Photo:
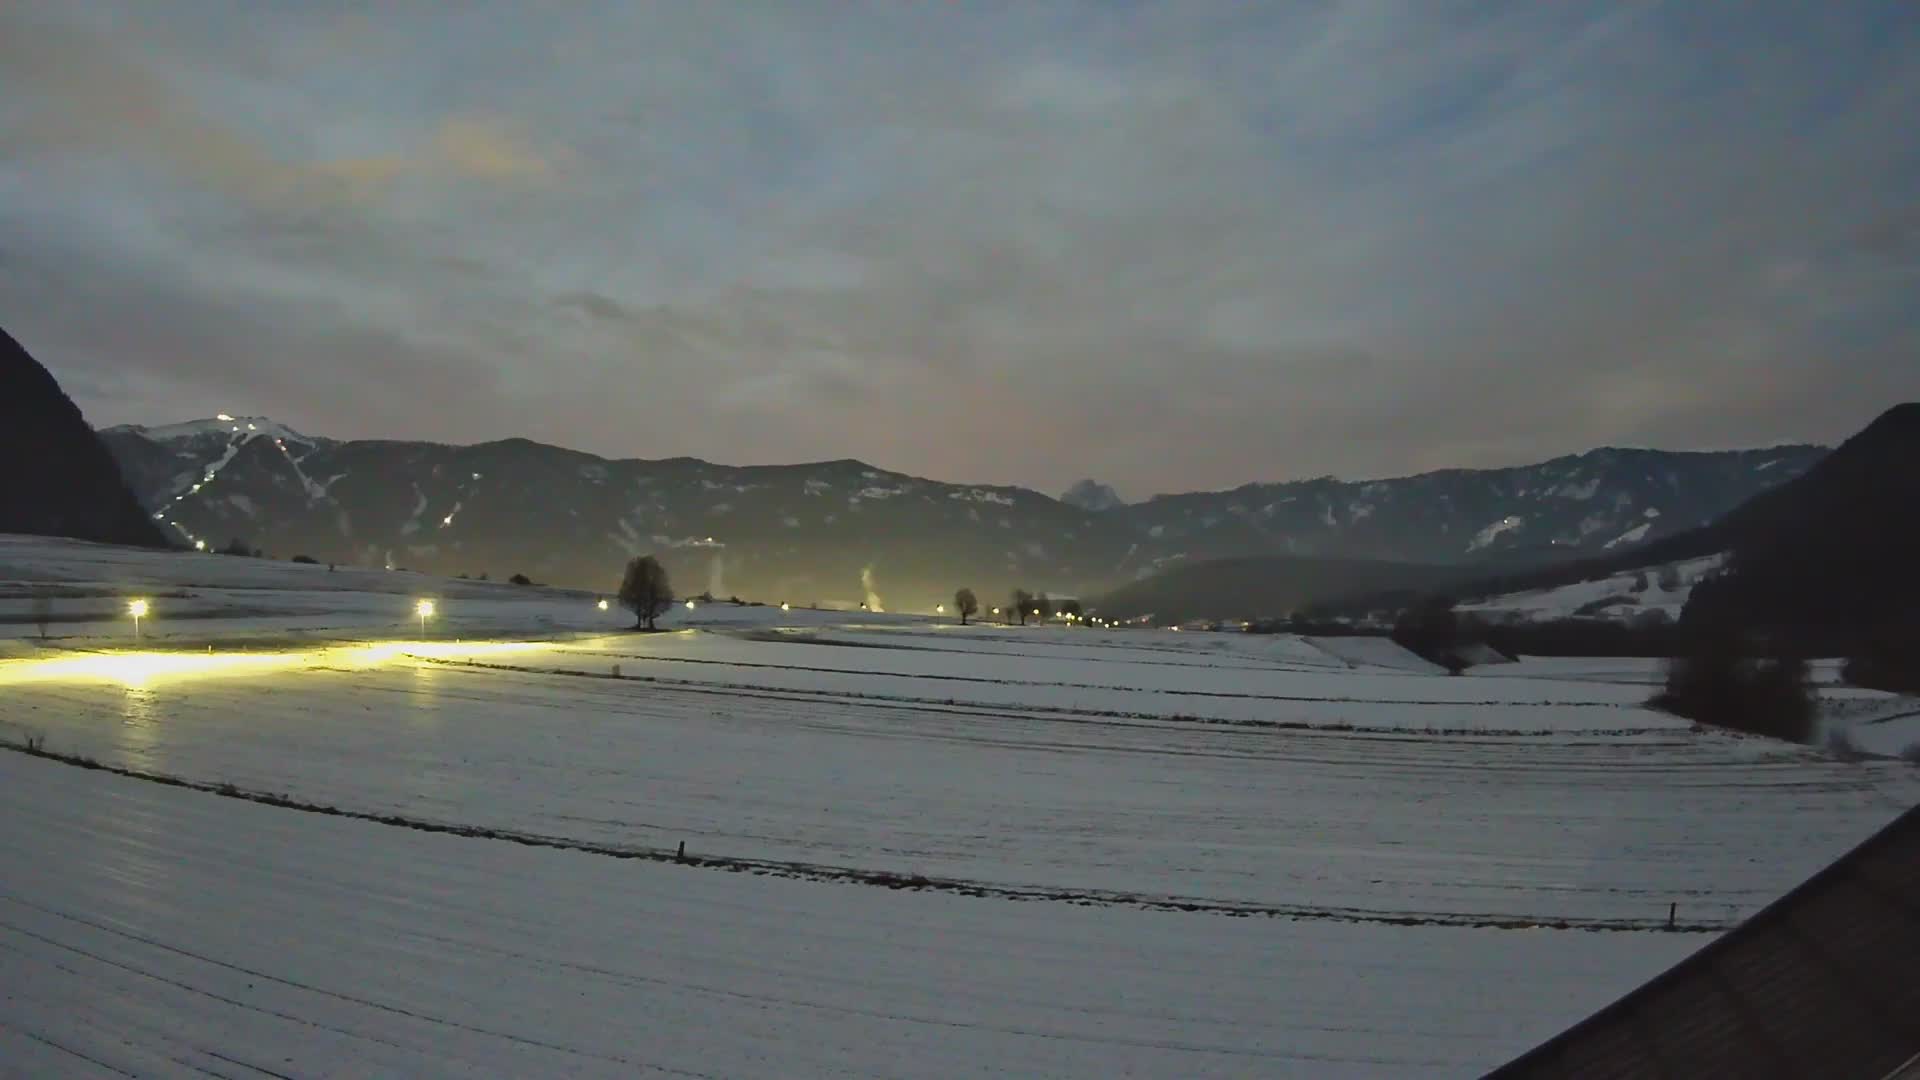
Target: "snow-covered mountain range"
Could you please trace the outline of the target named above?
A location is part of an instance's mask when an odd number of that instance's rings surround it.
[[[1361,483],[1326,478],[1166,496],[1124,505],[1103,485],[1079,484],[1066,502],[1024,488],[929,481],[849,460],[778,466],[725,466],[692,459],[614,460],[519,439],[464,446],[392,441],[339,441],[307,435],[262,417],[223,417],[161,427],[118,426],[100,432],[141,501],[178,541],[218,547],[237,537],[278,556],[502,577],[518,572],[555,583],[610,588],[627,556],[653,551],[667,562],[679,590],[822,604],[856,604],[873,588],[889,607],[928,607],[968,584],[989,601],[1013,585],[1071,594],[1095,592],[1183,561],[1268,554],[1325,555],[1432,563],[1497,563],[1614,550],[1703,524],[1757,493],[1801,474],[1826,452],[1812,445],[1712,453],[1603,449],[1520,468],[1444,471]]]

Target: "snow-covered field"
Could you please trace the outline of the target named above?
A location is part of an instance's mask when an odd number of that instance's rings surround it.
[[[674,609],[664,634],[630,634],[591,594],[0,537],[0,732],[137,776],[0,753],[0,1067],[59,1074],[467,1075],[1471,1075],[1510,1057],[1656,973],[1920,800],[1920,768],[1692,730],[1640,706],[1658,669],[1646,661],[1529,661],[1449,679],[1381,640],[979,626],[911,617],[722,606]],[[62,594],[43,643],[30,597],[53,582]],[[123,605],[135,595],[153,604],[136,650]],[[358,817],[246,800],[260,792]],[[439,602],[423,636],[413,601]],[[1662,932],[1672,902],[1685,932]]]

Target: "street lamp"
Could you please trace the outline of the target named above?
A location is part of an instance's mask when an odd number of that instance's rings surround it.
[[[609,608],[608,600],[604,599],[597,600],[596,606],[599,611],[607,611]]]
[[[128,603],[128,614],[133,617],[136,641],[140,640],[140,619],[148,614],[149,608],[148,600],[143,599],[135,599]]]
[[[435,603],[429,599],[421,599],[416,603],[415,610],[419,618],[422,636],[425,636],[427,619],[435,614]]]
[[[690,599],[685,602],[685,606],[687,610],[695,610],[696,606],[696,601]]]
[[[936,614],[944,614],[944,604],[936,604]]]

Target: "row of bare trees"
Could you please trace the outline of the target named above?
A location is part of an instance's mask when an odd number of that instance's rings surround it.
[[[1065,598],[1057,603],[1044,591],[1036,594],[1022,588],[1017,588],[1011,591],[1007,607],[994,610],[1008,622],[1024,626],[1029,618],[1044,620],[1056,614],[1078,617],[1084,613],[1079,601]],[[972,588],[961,588],[955,593],[954,604],[962,625],[979,612],[980,605]]]

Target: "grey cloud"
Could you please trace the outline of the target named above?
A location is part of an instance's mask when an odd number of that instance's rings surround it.
[[[624,321],[631,316],[622,304],[606,296],[589,291],[575,291],[554,296],[553,302],[562,307],[575,309],[594,318],[612,321]]]
[[[855,456],[934,476],[1057,487],[1090,473],[1135,491],[1524,460],[1609,442],[1705,445],[1840,437],[1896,398],[1920,395],[1911,295],[1920,33],[1900,3],[1865,3],[1838,19],[1801,5],[1407,5],[1355,1],[1311,7],[1176,3],[853,9],[776,3],[343,17],[329,11],[222,21],[213,5],[182,4],[163,25],[110,2],[90,21],[49,6],[28,28],[73,56],[71,73],[35,60],[0,111],[0,321],[27,321],[43,348],[129,373],[107,408],[161,422],[206,385],[248,384],[291,424],[351,434],[375,422],[472,440],[521,433],[606,453],[764,461]],[[367,416],[338,386],[460,387],[443,416]],[[95,304],[140,311],[153,340],[138,344],[99,330]],[[158,101],[151,132],[126,121],[126,93]],[[650,418],[636,426],[630,402],[642,385]],[[62,267],[58,287],[18,268]],[[982,438],[938,437],[962,423]]]

